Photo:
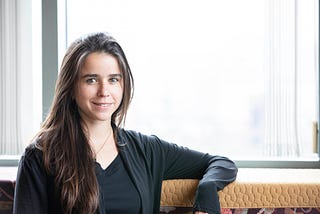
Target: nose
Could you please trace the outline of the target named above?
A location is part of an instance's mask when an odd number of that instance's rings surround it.
[[[108,85],[105,83],[101,83],[99,86],[98,92],[98,96],[102,97],[106,97],[110,95]]]

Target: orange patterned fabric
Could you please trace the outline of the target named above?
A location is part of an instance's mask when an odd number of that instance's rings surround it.
[[[252,208],[248,209],[244,208],[232,209],[226,208],[222,208],[221,210],[221,214],[320,214],[320,208]],[[188,207],[161,207],[161,209],[160,214],[193,214],[192,212],[192,208]]]
[[[0,214],[10,214],[12,213],[13,203],[14,189],[15,183],[12,181],[5,180],[1,180],[0,183]]]
[[[238,173],[237,180],[229,185],[219,192],[220,203],[222,208],[276,208],[299,207],[320,207],[320,169],[248,169],[240,168]],[[187,179],[185,180],[171,180],[163,182],[161,205],[165,206],[191,207],[193,203],[193,198],[198,182],[199,181]]]
[[[223,189],[219,194],[222,214],[320,214],[320,169],[246,169],[240,168],[238,174],[237,180]],[[192,208],[194,193],[197,187],[198,180],[169,180],[163,182],[160,213],[163,214],[188,214],[192,213]],[[14,181],[0,179],[0,214],[12,214],[14,187]]]

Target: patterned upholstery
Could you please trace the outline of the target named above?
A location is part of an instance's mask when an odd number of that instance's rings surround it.
[[[237,180],[224,188],[223,190],[219,192],[220,203],[222,208],[232,208],[236,209],[241,208],[276,208],[299,207],[320,207],[320,169],[285,169],[263,168],[256,169],[252,168],[240,168],[238,173]],[[179,179],[177,180],[172,180],[164,181],[163,184],[161,202],[162,205],[179,207],[189,207],[193,205],[193,198],[198,184],[198,180],[188,179]]]
[[[320,169],[316,170],[304,169],[299,170],[295,169],[293,170],[283,169],[279,170],[275,169],[240,169],[237,181],[227,186],[224,190],[219,192],[219,195],[222,209],[221,214],[320,214],[320,173]],[[194,192],[198,183],[198,180],[170,180],[163,183],[160,214],[192,214],[192,205]],[[1,170],[0,175],[0,214],[12,214],[14,190],[15,183],[14,176],[7,176]],[[270,200],[266,200],[269,196]],[[9,179],[3,179],[6,177]]]
[[[320,214],[320,208],[254,208],[246,209],[242,208],[236,209],[222,208],[221,210],[221,214]],[[188,207],[161,207],[161,211],[160,214],[192,214],[192,208]]]
[[[14,189],[15,183],[12,181],[5,180],[1,180],[0,183],[0,214],[11,214],[12,212],[13,203]]]

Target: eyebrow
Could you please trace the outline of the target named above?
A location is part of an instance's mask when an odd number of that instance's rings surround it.
[[[84,74],[86,75],[82,75],[81,78],[87,78],[92,77],[96,77],[99,75],[95,74]]]
[[[114,77],[122,78],[122,74],[111,74],[107,76],[111,77],[115,78]]]
[[[88,78],[97,77],[100,75],[96,74],[83,74],[85,75],[81,76],[81,78]],[[115,77],[122,78],[122,74],[117,74],[119,73],[115,74],[109,74],[108,77],[114,78]]]

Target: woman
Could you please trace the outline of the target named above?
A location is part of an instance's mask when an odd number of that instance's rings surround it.
[[[97,33],[77,40],[68,48],[62,63],[56,86],[55,94],[50,111],[34,141],[26,150],[20,161],[16,184],[14,206],[14,213],[81,213],[85,214],[98,213],[139,213],[146,214],[159,213],[161,188],[162,180],[166,179],[193,178],[201,179],[196,193],[194,207],[195,213],[220,213],[220,207],[217,192],[236,179],[237,169],[235,164],[227,158],[205,154],[165,142],[154,136],[148,136],[121,128],[126,116],[127,110],[133,94],[133,80],[129,65],[122,49],[115,39],[104,33]]]

